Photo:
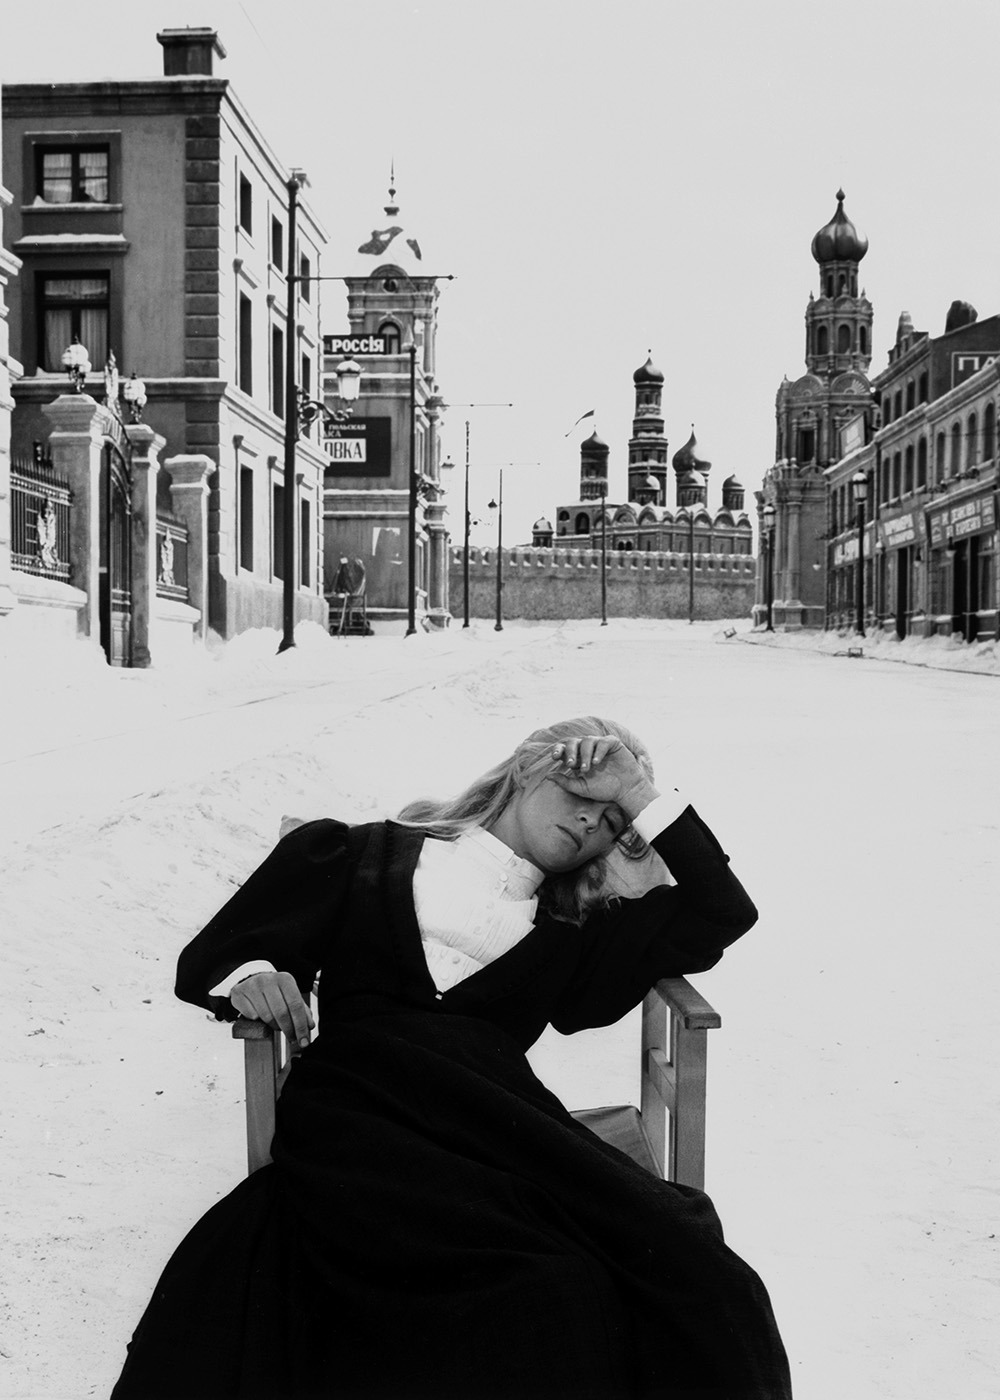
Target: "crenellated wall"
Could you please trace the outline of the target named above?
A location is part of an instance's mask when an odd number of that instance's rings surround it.
[[[600,550],[520,547],[503,551],[502,584],[502,614],[507,619],[550,619],[598,617],[601,609]],[[609,617],[688,618],[690,603],[688,556],[679,552],[609,552],[607,560],[607,613]],[[694,615],[698,620],[749,617],[753,606],[756,562],[752,555],[703,553],[694,555]],[[488,619],[496,614],[497,550],[472,548],[469,556],[470,616]],[[451,609],[456,616],[463,610],[463,548],[459,546],[451,549],[450,571]]]

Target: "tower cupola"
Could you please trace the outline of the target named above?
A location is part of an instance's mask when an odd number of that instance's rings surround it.
[[[608,484],[608,469],[609,447],[594,430],[591,436],[580,445],[581,463],[580,488],[580,501],[599,500],[607,496]]]
[[[707,504],[707,477],[711,470],[711,461],[704,457],[697,442],[693,424],[691,434],[686,443],[673,455],[672,464],[677,480],[677,495],[678,505],[690,504],[692,488],[698,488],[697,500]]]
[[[859,295],[858,265],[868,250],[868,240],[856,227],[844,210],[844,192],[841,188],[837,193],[837,209],[832,219],[814,235],[811,246],[812,255],[819,266],[820,280],[819,297],[810,296],[806,312],[807,339],[806,363],[812,373],[825,380],[849,370],[867,372],[871,358],[872,307],[862,288]]]
[[[645,363],[633,373],[635,403],[632,432],[628,447],[628,499],[638,504],[666,505],[669,444],[665,436],[662,403],[664,375],[653,363],[650,352]]]
[[[844,210],[845,193],[841,188],[837,193],[838,206],[833,218],[814,235],[811,247],[813,257],[821,265],[833,262],[848,262],[859,263],[868,251],[868,238],[859,232]]]

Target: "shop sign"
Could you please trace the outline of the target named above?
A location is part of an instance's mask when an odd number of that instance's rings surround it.
[[[323,445],[329,460],[324,471],[325,479],[344,477],[369,478],[388,478],[391,474],[391,420],[387,417],[374,418],[352,418],[349,423],[338,426],[336,434],[326,438]]]
[[[995,520],[994,499],[992,493],[985,493],[951,505],[937,508],[928,514],[931,547],[940,547],[952,538],[960,538],[993,529]]]
[[[341,355],[346,356],[376,354],[385,355],[386,337],[377,335],[362,335],[346,334],[344,335],[324,335],[324,352],[332,356]]]
[[[919,516],[915,511],[909,511],[890,518],[882,517],[881,524],[883,542],[887,548],[898,548],[912,545],[921,539],[921,524]]]
[[[837,567],[856,562],[858,558],[858,539],[856,531],[853,535],[835,545],[833,553],[833,566]],[[865,557],[870,559],[873,548],[874,538],[872,525],[865,526]]]

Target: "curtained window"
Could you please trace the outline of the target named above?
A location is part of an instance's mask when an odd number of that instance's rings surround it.
[[[39,150],[38,193],[45,203],[107,203],[109,198],[109,149],[105,147],[90,149],[74,147],[63,150]]]
[[[94,370],[102,370],[108,357],[109,341],[109,274],[92,274],[84,276],[42,277],[41,282],[41,328],[42,344],[39,359],[43,370],[58,372],[62,371],[62,356],[75,334],[87,350]]]

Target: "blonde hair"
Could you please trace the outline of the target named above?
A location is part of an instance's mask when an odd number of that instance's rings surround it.
[[[530,790],[559,771],[562,762],[553,756],[554,745],[571,739],[594,735],[615,737],[631,752],[652,782],[654,770],[647,749],[634,733],[616,722],[587,716],[563,721],[536,730],[519,744],[512,754],[486,772],[455,797],[443,800],[420,799],[404,806],[397,819],[401,824],[418,828],[435,837],[453,840],[474,826],[491,827],[519,790]],[[616,897],[609,885],[607,861],[598,857],[575,870],[546,876],[539,893],[540,906],[555,918],[578,924],[594,909]],[[630,826],[618,837],[617,846],[627,859],[642,860],[648,853],[647,845]]]

